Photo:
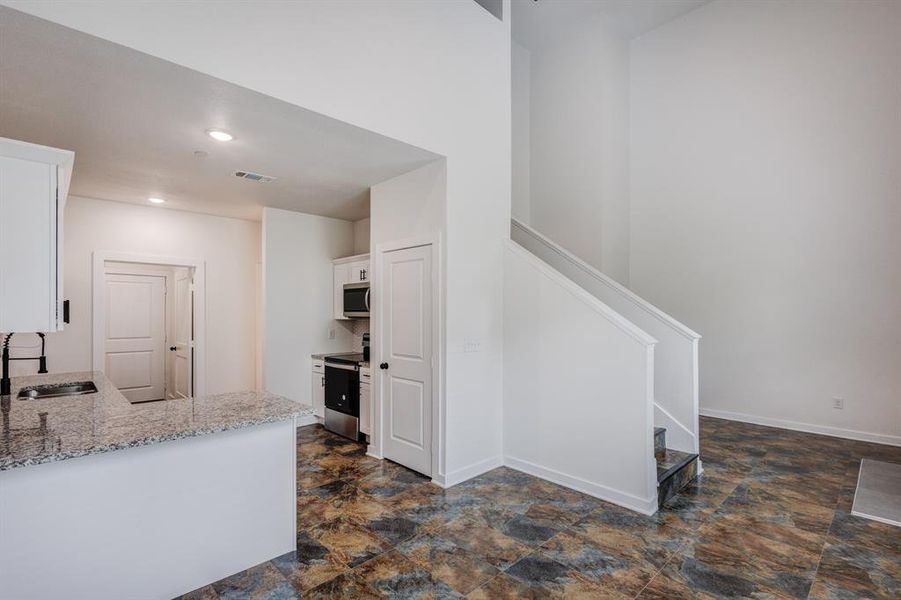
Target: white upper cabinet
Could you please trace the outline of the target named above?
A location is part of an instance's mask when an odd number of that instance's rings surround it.
[[[62,256],[63,212],[74,159],[74,152],[51,148],[0,137],[0,332],[53,332],[63,329],[62,298]]]
[[[354,262],[349,265],[349,278],[348,283],[363,282],[369,281],[369,260]]]
[[[343,301],[343,284],[366,282],[370,281],[370,265],[369,254],[333,259],[333,275],[334,287],[333,291],[334,315],[335,320],[351,320],[344,316]]]

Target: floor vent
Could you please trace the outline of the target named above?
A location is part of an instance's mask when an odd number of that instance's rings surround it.
[[[269,183],[276,180],[276,177],[264,175],[258,173],[241,171],[235,171],[234,174],[236,177],[260,183]]]

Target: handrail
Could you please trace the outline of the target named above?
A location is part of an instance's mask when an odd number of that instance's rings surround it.
[[[694,340],[699,340],[702,336],[620,284],[537,231],[514,218],[511,218],[511,226],[520,230],[524,233],[542,244],[588,275],[607,286],[642,310],[656,318],[687,339]]]
[[[505,241],[507,248],[528,262],[531,267],[560,286],[573,296],[607,320],[619,329],[644,346],[653,346],[657,344],[658,340],[627,319],[601,300],[588,292],[561,273],[551,267],[537,256],[510,239]]]

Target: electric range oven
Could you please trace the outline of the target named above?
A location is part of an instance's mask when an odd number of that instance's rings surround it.
[[[362,353],[324,356],[325,374],[325,397],[324,406],[325,420],[324,425],[326,429],[355,441],[360,441],[359,421],[360,413],[360,369],[359,364],[362,360]]]

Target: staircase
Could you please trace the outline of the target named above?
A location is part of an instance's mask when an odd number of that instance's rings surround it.
[[[698,454],[683,452],[666,448],[666,429],[661,427],[654,427],[654,452],[657,468],[658,506],[662,508],[666,502],[675,496],[698,475],[699,458]]]
[[[511,242],[517,247],[540,259],[555,275],[577,286],[571,293],[586,293],[603,304],[602,309],[612,313],[611,317],[631,326],[650,340],[648,370],[651,376],[649,415],[655,427],[644,430],[653,435],[653,457],[649,456],[652,441],[649,436],[645,438],[647,444],[648,476],[656,487],[654,506],[659,508],[671,499],[701,472],[699,457],[698,385],[698,350],[700,335],[577,257],[558,244],[514,218],[511,222]],[[615,479],[611,473],[608,479],[601,480],[572,474],[571,478],[584,492],[587,479],[595,489],[617,488],[610,483]],[[580,335],[576,326],[568,332],[574,339]],[[598,366],[598,377],[608,365]],[[593,391],[585,387],[584,393],[589,396]],[[614,343],[612,339],[608,341],[601,340],[605,345]],[[656,465],[656,481],[652,476]],[[635,508],[644,512],[651,508]],[[629,403],[638,401],[635,395]]]

